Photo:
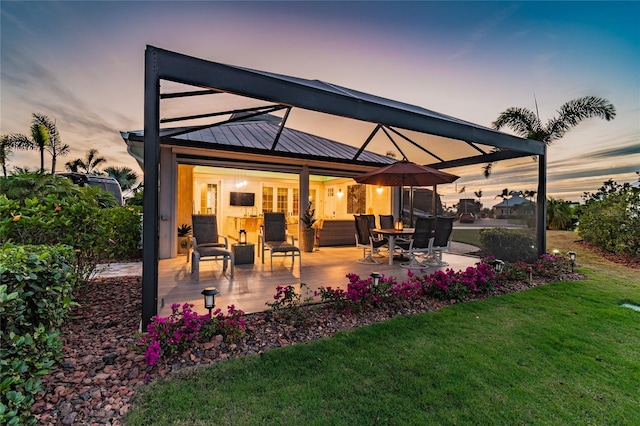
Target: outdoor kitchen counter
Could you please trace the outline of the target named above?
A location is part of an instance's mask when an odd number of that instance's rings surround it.
[[[224,235],[225,235],[234,240],[238,240],[239,232],[243,228],[247,233],[247,241],[253,243],[257,243],[260,226],[262,224],[263,218],[262,217],[240,216],[227,216],[225,220],[224,229]]]

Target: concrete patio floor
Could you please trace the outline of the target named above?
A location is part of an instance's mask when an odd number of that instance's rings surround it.
[[[191,264],[186,262],[186,255],[159,261],[158,298],[158,316],[169,316],[172,303],[193,303],[195,311],[203,314],[207,312],[203,305],[202,290],[207,287],[216,287],[219,292],[215,299],[216,307],[220,308],[226,313],[227,306],[232,305],[246,313],[258,312],[270,309],[265,303],[273,301],[277,285],[294,285],[299,292],[301,283],[306,283],[302,297],[311,297],[318,287],[327,286],[346,288],[348,273],[355,273],[366,279],[374,270],[388,276],[392,276],[401,281],[407,278],[407,269],[401,267],[398,261],[389,266],[387,256],[376,258],[383,263],[377,265],[361,264],[356,261],[362,257],[362,250],[351,246],[345,247],[323,247],[311,253],[304,253],[292,263],[291,257],[283,257],[273,258],[273,272],[270,267],[268,252],[264,264],[256,251],[254,264],[236,265],[234,278],[230,278],[229,269],[223,273],[222,261],[201,261],[200,266],[200,280],[196,281],[191,272]],[[438,269],[462,270],[479,262],[479,257],[444,252],[443,259],[450,266],[438,268],[431,266],[424,273],[431,273]],[[141,275],[141,263],[103,265],[98,276],[103,277],[129,275]],[[452,251],[465,252],[469,248],[453,244]]]

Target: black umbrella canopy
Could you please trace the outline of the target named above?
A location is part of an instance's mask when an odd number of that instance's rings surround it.
[[[355,182],[366,184],[384,186],[432,186],[440,184],[451,183],[460,178],[458,176],[425,166],[404,160],[377,169],[354,178]]]

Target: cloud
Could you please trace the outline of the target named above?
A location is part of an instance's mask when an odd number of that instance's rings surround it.
[[[71,127],[91,133],[100,132],[113,133],[117,127],[104,117],[108,115],[118,122],[133,126],[133,120],[113,110],[106,110],[98,114],[92,111],[95,109],[81,98],[53,73],[39,62],[11,48],[7,48],[3,54],[3,66],[2,73],[3,87],[12,92],[23,99],[27,99],[34,108],[33,112],[46,111],[57,119],[66,122]]]

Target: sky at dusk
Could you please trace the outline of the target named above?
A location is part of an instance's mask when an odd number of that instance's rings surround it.
[[[603,97],[615,105],[618,117],[609,122],[596,118],[584,121],[548,149],[548,196],[579,202],[583,191],[595,192],[606,179],[632,183],[640,166],[640,2],[168,2],[64,2],[1,2],[0,32],[0,134],[28,133],[34,111],[55,119],[63,141],[73,148],[69,156],[57,160],[61,172],[66,161],[82,157],[90,147],[108,159],[107,166],[127,166],[140,172],[138,165],[127,153],[119,132],[143,128],[144,49],[147,44],[207,60],[305,78],[317,79],[447,114],[488,127],[507,107],[523,107],[536,111],[536,100],[541,120],[545,123],[565,101],[588,95]],[[529,157],[497,164],[490,179],[483,178],[480,165],[447,171],[460,175],[458,187],[466,186],[468,198],[482,189],[485,207],[501,201],[492,199],[506,187],[512,190],[536,190],[537,166]],[[14,151],[8,165],[35,168],[40,162],[36,152]],[[452,188],[442,188],[446,201],[460,197]]]

